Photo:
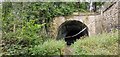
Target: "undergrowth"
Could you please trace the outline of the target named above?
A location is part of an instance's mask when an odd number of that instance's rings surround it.
[[[93,36],[88,37],[81,39],[77,40],[75,43],[70,46],[73,50],[72,52],[74,53],[70,55],[116,55],[118,54],[117,50],[118,52],[118,32],[112,32],[110,33],[105,33]],[[50,40],[46,40],[43,44],[37,44],[25,47],[24,47],[20,45],[15,45],[13,44],[12,46],[12,44],[8,46],[6,46],[2,49],[6,52],[3,52],[3,55],[17,55],[21,54],[36,55],[61,55],[61,53],[65,53],[60,50],[66,47],[65,41],[63,40],[48,39]]]

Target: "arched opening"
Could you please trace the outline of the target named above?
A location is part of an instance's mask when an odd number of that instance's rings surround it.
[[[86,25],[79,21],[73,20],[69,21],[66,21],[59,26],[58,31],[57,39],[59,39],[64,38],[64,39],[67,44],[67,45],[71,45],[73,43],[75,43],[73,42],[77,40],[75,39],[80,39],[80,37],[84,36],[88,36],[88,29]],[[87,28],[84,30],[82,29]],[[82,32],[82,30],[83,30],[83,31]]]

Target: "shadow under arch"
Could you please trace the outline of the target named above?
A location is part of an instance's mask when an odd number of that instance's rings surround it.
[[[79,21],[75,20],[68,20],[70,21],[66,21],[59,26],[58,29],[57,40],[60,39],[64,39],[68,46],[69,45],[70,45],[76,41],[76,39],[80,39],[80,37],[85,36],[89,36],[88,32],[88,27],[83,23]],[[78,33],[86,27],[87,28],[87,29],[86,29],[82,32],[79,34],[73,37],[67,38],[65,37],[72,36]]]

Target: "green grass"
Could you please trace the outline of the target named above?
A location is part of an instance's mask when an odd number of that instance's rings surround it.
[[[104,33],[99,35],[87,37],[86,38],[77,40],[71,47],[74,49],[73,53],[74,51],[74,55],[116,55],[118,52],[117,53],[118,49],[118,32],[112,32],[110,33]]]
[[[55,40],[51,40],[51,39],[47,41],[40,45],[35,45],[34,47],[30,48],[30,51],[32,55],[60,55],[60,49],[64,48],[65,46],[65,42],[62,40],[57,41]]]
[[[63,53],[67,52],[63,50],[65,50],[66,49],[71,55],[117,55],[118,51],[117,53],[118,49],[118,32],[113,32],[109,33],[105,33],[93,36],[88,37],[81,39],[77,40],[75,43],[70,46],[71,50],[72,50],[72,54],[69,52],[69,48],[68,51],[65,44],[65,41],[63,40],[58,40],[58,41],[54,39],[50,39],[46,41],[42,44],[37,44],[33,45],[30,47],[23,47],[19,45],[14,45],[14,44],[9,47],[5,46],[7,47],[7,51],[3,53],[5,54],[3,55],[7,54],[12,55],[12,54],[17,55],[15,54],[19,55],[17,54],[23,54],[38,55],[62,55],[60,54],[64,55]]]
[[[75,43],[70,46],[71,50],[72,48],[72,53],[74,53],[70,55],[117,55],[118,47],[118,32],[112,32],[110,33],[105,33],[93,36],[87,37],[86,38],[77,40]],[[47,55],[60,55],[61,50],[60,52],[60,50],[65,49],[67,49],[64,41],[62,40],[57,41],[55,40],[49,40],[45,42],[41,45],[37,45],[32,48],[31,49],[32,54]],[[64,53],[63,51],[62,53]]]

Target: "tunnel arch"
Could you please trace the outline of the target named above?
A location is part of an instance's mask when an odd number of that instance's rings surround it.
[[[75,20],[68,20],[70,21],[66,21],[59,26],[58,29],[57,39],[64,39],[67,44],[68,45],[72,45],[70,44],[75,43],[73,42],[77,40],[75,39],[80,39],[80,37],[84,36],[88,36],[89,35],[88,32],[88,27],[83,23],[79,21]],[[65,37],[72,36],[78,33],[82,30],[84,30],[82,29],[86,28],[84,31],[76,36],[68,38]]]

